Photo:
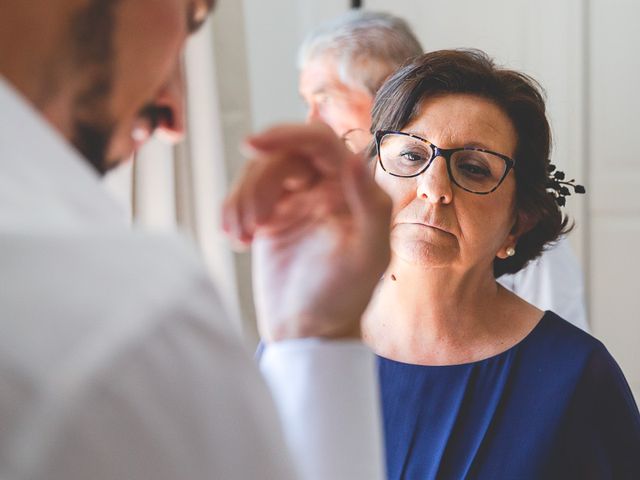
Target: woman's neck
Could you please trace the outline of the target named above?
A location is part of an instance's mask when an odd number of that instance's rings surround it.
[[[377,354],[404,362],[436,365],[464,363],[486,357],[505,349],[510,341],[517,341],[521,331],[521,322],[510,321],[518,310],[522,311],[524,302],[498,285],[491,271],[486,266],[460,272],[453,267],[427,268],[394,258],[365,315],[363,325],[364,338]]]

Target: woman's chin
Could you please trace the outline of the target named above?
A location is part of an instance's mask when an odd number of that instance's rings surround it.
[[[399,238],[391,236],[391,248],[394,256],[410,264],[428,267],[441,267],[450,265],[454,262],[458,255],[458,251],[457,246],[452,243],[447,245],[440,243],[436,243],[425,240]]]

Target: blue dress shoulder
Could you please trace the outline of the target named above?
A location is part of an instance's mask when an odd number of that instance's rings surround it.
[[[524,340],[501,354],[473,363],[449,366],[425,366],[409,364],[378,357],[389,480],[461,479],[512,480],[541,479],[640,479],[640,415],[628,385],[619,367],[602,343],[550,312],[546,312],[541,321]]]

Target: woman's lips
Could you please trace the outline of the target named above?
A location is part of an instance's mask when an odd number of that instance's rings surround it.
[[[418,221],[411,221],[409,222],[398,222],[397,225],[401,224],[414,225],[427,228],[430,228],[441,231],[445,233],[452,234],[446,227],[440,224],[433,223],[429,223]]]

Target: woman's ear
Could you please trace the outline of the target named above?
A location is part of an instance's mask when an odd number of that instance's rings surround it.
[[[525,213],[520,210],[516,215],[515,221],[510,233],[506,238],[500,249],[496,255],[498,258],[505,259],[514,255],[517,248],[517,244],[520,237],[532,229],[536,224],[535,220]]]
[[[536,226],[537,220],[530,215],[522,211],[518,211],[514,225],[511,234],[517,239],[531,230]]]

